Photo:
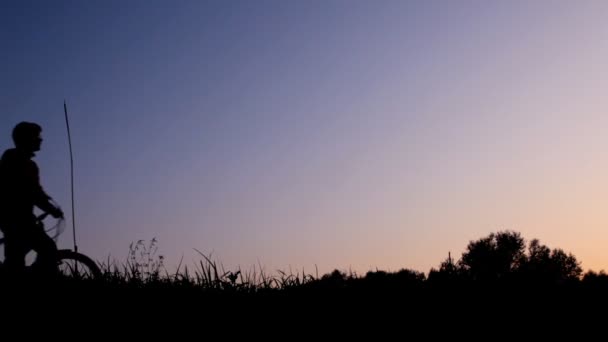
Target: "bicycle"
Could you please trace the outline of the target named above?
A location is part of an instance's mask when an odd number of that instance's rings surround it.
[[[59,249],[56,254],[56,262],[59,275],[81,279],[97,279],[101,277],[102,272],[96,262],[84,254],[68,249]],[[37,217],[37,223],[41,229],[44,229],[44,223],[43,221],[50,213],[44,213]],[[54,240],[62,233],[59,229],[59,223],[55,227],[45,231],[48,232],[57,228],[57,232],[53,238]],[[0,238],[0,246],[4,245],[5,241],[5,238]],[[2,267],[4,262],[0,262],[0,270]]]

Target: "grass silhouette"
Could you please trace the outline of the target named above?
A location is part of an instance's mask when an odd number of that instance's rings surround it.
[[[598,272],[590,270],[583,274],[575,257],[558,249],[550,249],[534,239],[527,245],[518,232],[497,232],[470,243],[460,259],[456,260],[450,256],[437,267],[426,273],[405,268],[392,272],[380,270],[370,271],[362,275],[350,271],[334,270],[324,275],[279,270],[275,273],[266,272],[261,265],[248,270],[240,269],[226,270],[222,264],[198,250],[201,260],[191,268],[180,263],[175,271],[169,273],[164,264],[165,258],[158,254],[158,241],[154,239],[147,243],[143,240],[130,244],[126,262],[120,263],[109,259],[98,263],[103,274],[98,278],[60,279],[57,284],[71,289],[144,290],[155,290],[216,296],[234,295],[251,297],[269,295],[304,297],[315,296],[327,296],[391,298],[407,298],[411,300],[440,300],[444,301],[483,298],[485,293],[493,296],[497,293],[547,295],[552,290],[578,294],[608,293],[608,275],[602,270]],[[9,283],[4,279],[0,285]]]

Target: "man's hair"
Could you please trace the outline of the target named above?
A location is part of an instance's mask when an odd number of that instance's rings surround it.
[[[41,126],[35,123],[27,122],[19,122],[14,128],[12,132],[12,138],[16,146],[21,146],[26,144],[34,138],[38,137],[42,130]]]

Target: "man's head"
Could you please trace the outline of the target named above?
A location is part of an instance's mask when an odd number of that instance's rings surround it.
[[[21,122],[15,126],[12,132],[12,136],[15,146],[20,149],[30,152],[34,152],[39,151],[42,141],[41,135],[42,129],[38,124],[29,122]]]

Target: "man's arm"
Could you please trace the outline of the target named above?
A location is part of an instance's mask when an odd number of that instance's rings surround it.
[[[57,207],[51,203],[51,197],[45,192],[40,183],[39,175],[39,171],[37,165],[33,162],[34,177],[32,185],[33,185],[34,204],[39,208],[44,211],[50,213],[53,217],[58,218],[63,218],[63,213],[60,208]]]

